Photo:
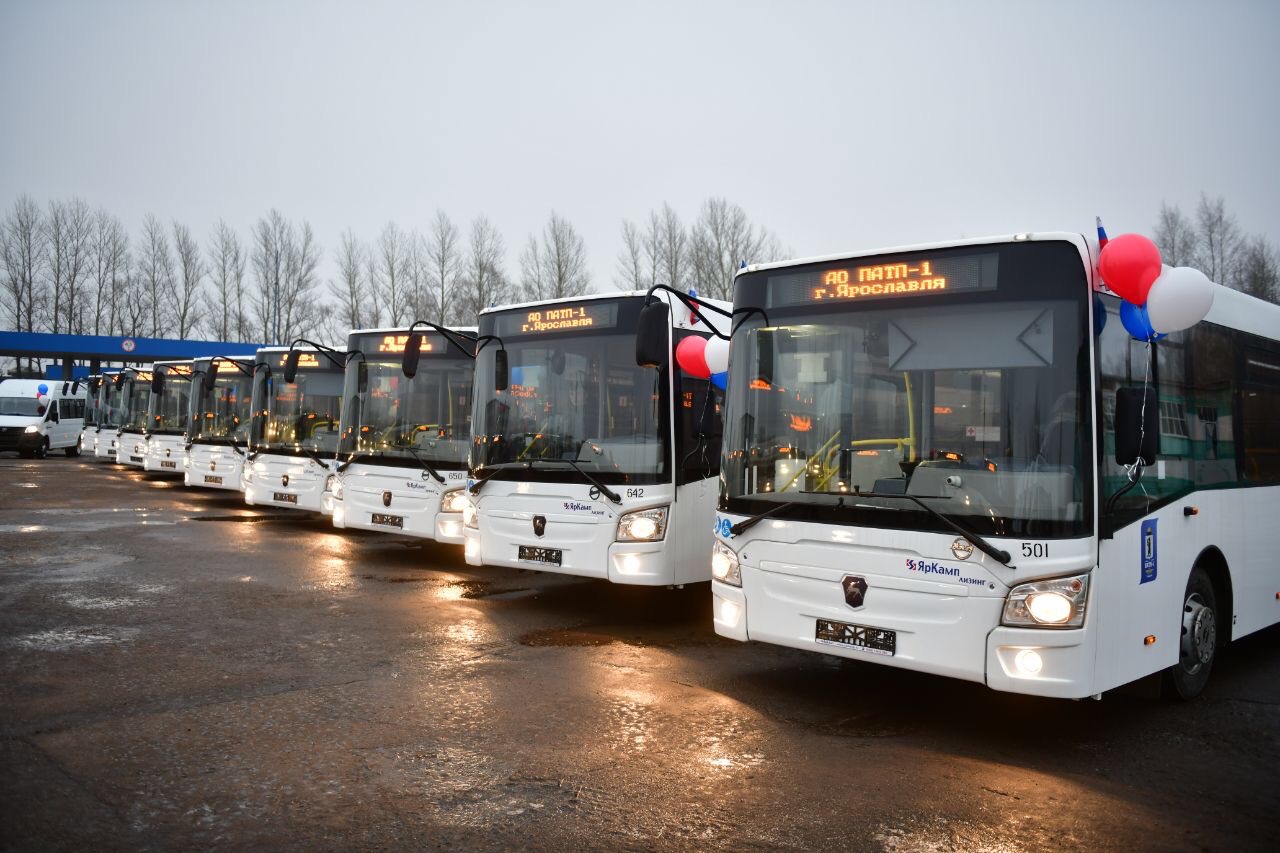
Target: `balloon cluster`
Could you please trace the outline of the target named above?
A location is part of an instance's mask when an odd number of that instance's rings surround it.
[[[1186,329],[1203,320],[1212,306],[1215,287],[1203,273],[1190,267],[1171,267],[1162,264],[1159,250],[1151,240],[1138,234],[1125,234],[1108,241],[1102,249],[1099,259],[1099,273],[1109,289],[1123,299],[1120,316],[1124,328],[1135,338],[1142,341],[1155,341],[1169,333]]]
[[[43,414],[48,406],[49,400],[49,389],[47,384],[41,383],[37,388],[37,392],[36,396],[39,414]]]
[[[729,341],[717,337],[705,338],[695,335],[682,339],[676,348],[676,361],[680,368],[686,373],[696,378],[707,379],[717,388],[723,391],[726,387],[729,352]]]

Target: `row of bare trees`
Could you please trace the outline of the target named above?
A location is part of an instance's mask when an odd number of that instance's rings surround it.
[[[1171,266],[1190,266],[1198,269],[1214,282],[1242,291],[1258,298],[1280,303],[1280,254],[1264,235],[1245,233],[1233,215],[1228,212],[1223,197],[1211,198],[1202,192],[1194,214],[1188,217],[1177,205],[1163,203],[1156,222],[1153,238],[1160,249],[1163,261]]]

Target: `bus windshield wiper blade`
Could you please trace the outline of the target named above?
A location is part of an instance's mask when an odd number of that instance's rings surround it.
[[[376,454],[356,451],[352,453],[335,468],[336,472],[340,473],[346,470],[349,466],[362,459],[371,459],[378,458]]]
[[[847,494],[852,497],[896,499],[905,499],[914,502],[921,508],[942,522],[981,551],[1010,568],[1016,568],[1010,564],[1011,556],[1008,552],[988,544],[984,539],[924,502],[921,496],[903,493],[883,493],[854,491]],[[948,496],[923,496],[923,498],[949,500]]]
[[[395,449],[402,449],[408,451],[420,464],[427,471],[442,485],[446,483],[446,479],[439,473],[439,471],[428,462],[411,445],[407,445],[399,446]]]
[[[535,462],[556,463],[568,464],[584,478],[598,489],[615,504],[622,504],[622,498],[615,492],[580,466],[576,460],[561,458],[531,460],[531,464]]]
[[[738,535],[761,521],[774,516],[797,504],[802,503],[799,501],[788,501],[779,504],[763,512],[735,524],[730,527],[730,533],[733,535]]]
[[[507,462],[487,466],[490,470],[484,475],[473,482],[468,488],[469,494],[477,494],[483,485],[503,471],[508,470],[514,467],[523,468],[531,468],[530,464],[526,462]]]
[[[303,454],[310,458],[318,464],[327,469],[328,467],[328,461],[319,456],[319,455],[313,448],[305,447],[306,446],[300,448]]]

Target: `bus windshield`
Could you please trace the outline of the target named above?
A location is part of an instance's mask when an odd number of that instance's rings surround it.
[[[735,335],[727,414],[722,506],[729,511],[755,515],[783,502],[796,502],[788,518],[946,531],[941,522],[895,494],[932,498],[929,505],[973,531],[991,535],[1076,537],[1090,531],[1091,447],[1086,320],[1087,282],[1077,249],[1063,242],[1035,246],[981,247],[989,256],[988,283],[970,292],[858,303],[856,298],[814,306],[804,294],[769,292],[792,284],[797,274],[743,274],[738,293],[766,308],[771,326],[756,314]]]
[[[251,375],[241,372],[234,363],[219,360],[214,368],[207,364],[203,366],[205,373],[201,394],[193,401],[192,410],[193,421],[192,440],[210,443],[243,443],[247,442],[251,408],[253,379]]]
[[[119,428],[122,424],[124,398],[126,385],[119,385],[111,378],[105,378],[99,389],[98,395],[100,412],[98,423],[100,428]]]
[[[421,459],[440,469],[465,470],[470,436],[473,359],[447,344],[441,335],[426,335],[417,372],[412,379],[403,375],[401,355],[387,355],[362,349],[366,356],[353,356],[347,368],[346,389],[348,402],[339,449],[340,454],[358,455],[361,462],[401,461],[415,467]]]
[[[126,408],[122,426],[126,430],[142,433],[145,429],[148,419],[148,409],[150,398],[150,374],[144,376],[132,377],[125,382],[124,390],[125,400],[124,404]]]
[[[628,298],[613,301],[597,300],[581,303],[581,309],[557,303],[534,310],[520,309],[481,316],[481,335],[497,335],[502,345],[490,340],[480,350],[476,363],[475,425],[472,464],[479,474],[485,467],[518,463],[528,467],[521,478],[562,479],[579,476],[568,465],[537,464],[567,459],[607,483],[658,483],[668,479],[669,431],[665,410],[667,373],[639,367],[635,363],[635,324],[642,298]],[[507,352],[508,380],[506,389],[495,390],[495,359],[500,348]],[[583,310],[581,317],[545,322],[529,318]]]
[[[152,394],[150,401],[150,418],[148,431],[157,434],[182,434],[186,431],[190,403],[191,381],[189,373],[180,374],[170,367],[165,376],[162,391],[158,394]]]
[[[255,375],[254,401],[262,401],[256,408],[251,434],[252,447],[257,451],[299,453],[309,450],[332,456],[337,451],[342,394],[343,370],[331,364],[323,354],[305,353],[293,383],[285,383],[282,366],[283,356],[274,360],[271,366],[258,365]]]

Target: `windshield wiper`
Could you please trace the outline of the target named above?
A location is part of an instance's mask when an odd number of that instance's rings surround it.
[[[782,512],[791,507],[801,503],[800,501],[787,501],[779,504],[763,512],[735,524],[730,527],[730,533],[733,535],[738,535],[760,522]]]
[[[568,464],[584,478],[598,489],[615,504],[621,504],[623,498],[587,471],[575,460],[564,458],[550,458],[547,459],[530,460],[530,468],[536,462],[553,463],[561,463]]]
[[[300,448],[302,453],[310,458],[318,464],[327,469],[328,467],[328,460],[323,459],[314,449],[304,446]]]
[[[472,494],[477,494],[483,485],[503,471],[516,467],[531,469],[531,463],[525,462],[507,462],[488,466],[491,470],[471,484],[468,490]]]
[[[984,553],[1010,568],[1016,568],[1010,564],[1011,556],[1008,552],[994,547],[979,536],[924,502],[921,496],[903,493],[885,493],[855,491],[846,494],[852,497],[895,499],[905,499],[913,502],[957,533]],[[931,499],[950,500],[949,496],[923,496]],[[817,494],[832,494],[827,492],[810,492]]]
[[[441,484],[446,484],[446,480],[439,472],[439,471],[428,462],[411,445],[407,445],[398,446],[394,449],[402,449],[408,451],[420,464],[427,471]]]

